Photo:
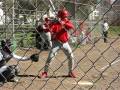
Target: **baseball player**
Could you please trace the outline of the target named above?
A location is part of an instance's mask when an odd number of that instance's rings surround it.
[[[69,64],[67,65],[69,65],[69,69],[68,76],[74,78],[76,77],[73,71],[74,66],[74,62],[73,57],[74,59],[73,55],[72,50],[68,42],[69,38],[68,32],[70,29],[74,29],[74,26],[71,21],[67,18],[69,15],[68,11],[64,9],[62,9],[58,11],[58,15],[57,15],[59,19],[59,22],[55,22],[55,23],[53,22],[50,28],[52,33],[51,32],[52,40],[53,40],[52,43],[53,43],[52,48],[49,54],[44,68],[44,73],[43,71],[40,75],[40,78],[47,78],[48,76],[48,71],[49,65],[51,61],[55,56],[57,54],[58,50],[62,48],[62,49],[69,60]]]
[[[104,31],[102,31],[104,42],[105,44],[107,42],[108,32],[109,26],[107,22],[105,20],[102,25],[102,30]]]
[[[41,49],[46,49],[44,48],[50,49],[52,47],[51,34],[50,27],[51,23],[51,19],[52,17],[47,15],[46,13],[44,16],[43,14],[43,23],[37,26],[36,30],[38,31],[36,34],[37,38],[36,36],[36,40],[40,43],[41,47]],[[39,45],[37,44],[36,44],[37,46]]]
[[[7,81],[11,81],[12,80],[17,82],[19,80],[16,78],[16,74],[17,75],[19,71],[17,65],[6,65],[8,61],[12,58],[16,59],[14,60],[22,61],[31,60],[37,62],[38,60],[38,56],[36,59],[35,55],[36,54],[34,54],[29,57],[22,57],[15,54],[11,52],[10,48],[11,44],[9,40],[8,39],[6,40],[2,40],[1,43],[1,47],[2,47],[0,51],[0,84],[3,84]]]
[[[43,18],[45,19],[44,20],[43,29],[47,37],[48,42],[50,47],[52,47],[51,34],[50,26],[51,22],[49,17],[47,16]]]

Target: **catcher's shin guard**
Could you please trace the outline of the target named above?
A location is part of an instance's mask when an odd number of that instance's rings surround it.
[[[4,83],[11,80],[13,77],[14,79],[15,74],[13,69],[11,67],[7,66],[4,66],[2,67],[1,68],[0,81]]]
[[[12,66],[9,66],[9,70],[11,71],[9,74],[9,78],[8,76],[7,81],[12,81],[13,80],[14,82],[14,79],[18,74],[20,71],[18,67],[19,66],[14,65],[10,65]]]

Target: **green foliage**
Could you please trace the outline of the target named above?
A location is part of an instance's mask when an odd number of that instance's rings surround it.
[[[112,36],[114,36],[120,34],[120,26],[110,26],[110,27],[109,31]]]
[[[29,33],[28,33],[26,38],[24,40],[24,46],[29,47],[35,46],[35,38],[33,34],[35,34],[31,32]]]
[[[35,36],[33,32],[31,32],[24,34],[20,32],[19,32],[15,34],[16,42],[19,47],[31,47],[35,46]]]

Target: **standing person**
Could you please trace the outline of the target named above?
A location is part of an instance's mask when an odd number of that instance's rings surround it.
[[[51,47],[50,48],[52,47],[51,35],[50,26],[51,22],[49,17],[47,16],[45,17],[44,18],[44,22],[43,26],[42,26],[45,33],[45,35],[47,39],[49,45],[47,45]]]
[[[50,22],[50,16],[49,18],[47,14],[46,13],[43,17],[43,23],[37,26],[36,31],[37,29],[36,38],[36,42],[37,40],[36,46],[39,47],[37,48],[42,50],[46,49],[50,49],[52,46],[51,37],[51,33],[49,28]]]
[[[62,49],[65,54],[69,60],[69,64],[67,65],[69,65],[69,69],[68,76],[73,77],[71,78],[75,78],[76,77],[73,71],[74,67],[74,62],[73,57],[74,59],[73,55],[72,50],[68,42],[69,38],[68,32],[70,29],[74,29],[74,26],[71,21],[67,18],[69,15],[67,10],[64,9],[60,9],[62,10],[58,11],[58,15],[57,15],[59,19],[59,22],[54,23],[53,22],[51,27],[53,42],[52,40],[53,44],[52,48],[48,56],[46,63],[45,62],[44,73],[43,71],[40,75],[41,78],[47,78],[48,76],[48,71],[49,65],[51,61],[55,56],[60,48],[61,49]]]
[[[105,20],[102,25],[103,31],[102,31],[104,42],[105,43],[107,43],[108,32],[109,26],[107,22]]]

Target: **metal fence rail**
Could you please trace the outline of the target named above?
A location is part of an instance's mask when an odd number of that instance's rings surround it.
[[[60,50],[57,55],[51,63],[49,67],[48,76],[47,78],[39,78],[40,74],[44,71],[45,64],[50,50],[49,48],[44,48],[47,42],[45,38],[44,33],[38,32],[36,29],[37,25],[36,25],[38,18],[41,25],[43,22],[43,15],[48,14],[49,10],[54,11],[50,2],[51,0],[0,0],[2,3],[0,8],[3,13],[0,17],[0,32],[1,32],[0,36],[1,40],[4,39],[10,39],[13,44],[12,52],[19,55],[23,57],[26,56],[28,57],[35,53],[39,54],[39,62],[34,62],[30,60],[23,61],[16,60],[12,57],[6,65],[16,65],[20,69],[17,77],[18,81],[16,82],[9,81],[6,79],[3,85],[2,80],[0,80],[0,86],[1,84],[0,90],[119,90],[120,86],[120,67],[119,69],[120,61],[120,28],[119,24],[120,20],[120,14],[119,10],[120,6],[120,0],[52,0],[56,11],[57,11],[61,5],[65,7],[71,14],[70,18],[76,28],[74,32],[71,34],[69,43],[71,48],[72,48],[72,52],[74,56],[74,73],[77,77],[75,78],[68,77],[69,68],[68,59],[66,55]],[[104,20],[108,22],[109,26],[107,42],[104,41],[103,30],[102,24]],[[37,44],[42,46],[40,48],[36,47]],[[0,71],[2,67],[0,65]],[[0,72],[0,75],[4,75]],[[85,33],[85,36],[82,34]],[[38,39],[39,36],[39,41]]]

